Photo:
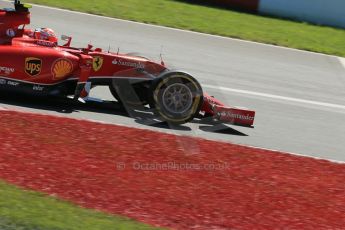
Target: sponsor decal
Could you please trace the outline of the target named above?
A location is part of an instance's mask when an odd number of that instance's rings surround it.
[[[112,64],[117,65],[126,66],[140,69],[144,69],[145,67],[146,66],[142,63],[138,62],[132,62],[120,60],[118,59],[114,59],[112,63]]]
[[[103,64],[104,59],[103,58],[103,57],[98,56],[94,56],[93,59],[93,68],[95,72],[99,71],[101,68]]]
[[[52,66],[52,70],[53,78],[58,80],[63,78],[66,77],[72,73],[73,69],[73,65],[71,61],[67,59],[57,59]]]
[[[9,37],[11,37],[11,38],[16,36],[16,34],[14,30],[10,28],[11,29],[7,29],[6,31],[6,35]]]
[[[53,42],[41,40],[38,40],[36,44],[43,46],[50,47],[54,47],[57,45]]]
[[[0,79],[0,85],[5,85],[7,82],[5,79]]]
[[[16,71],[14,70],[16,69],[12,68],[6,67],[0,66],[0,73],[3,74],[8,75]]]
[[[34,91],[43,91],[44,89],[45,88],[39,85],[34,85],[33,88]]]
[[[16,87],[20,85],[22,84],[20,82],[3,79],[0,79],[0,85],[7,85]],[[43,91],[45,87],[38,85],[33,85],[32,89],[35,91]]]
[[[247,120],[253,121],[254,119],[255,118],[249,115],[245,115],[237,114],[229,112],[227,112],[223,111],[225,112],[220,112],[217,114],[223,117],[226,117],[238,119]]]
[[[7,81],[7,85],[14,86],[15,86],[15,87],[19,85],[20,83],[12,81]]]
[[[40,74],[42,67],[42,60],[38,58],[30,57],[25,59],[25,71],[28,75],[32,76],[36,76]]]

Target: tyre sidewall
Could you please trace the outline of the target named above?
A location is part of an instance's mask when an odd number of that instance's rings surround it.
[[[181,72],[173,72],[161,77],[155,81],[153,86],[152,93],[152,101],[154,104],[155,110],[158,115],[162,117],[165,121],[177,124],[185,123],[193,119],[200,110],[202,104],[203,98],[203,94],[202,89],[200,85],[197,80],[196,80],[191,76],[185,73]],[[193,100],[191,107],[185,112],[181,114],[171,112],[166,109],[163,104],[163,97],[164,89],[170,85],[175,83],[181,83],[187,86],[192,92]]]

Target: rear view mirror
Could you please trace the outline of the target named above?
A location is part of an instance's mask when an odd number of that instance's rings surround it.
[[[70,47],[71,41],[72,39],[73,38],[65,35],[62,35],[61,38],[62,41],[67,41],[65,42],[67,43],[62,46]]]
[[[65,35],[61,35],[61,40],[66,41],[67,41],[71,38],[69,36]]]

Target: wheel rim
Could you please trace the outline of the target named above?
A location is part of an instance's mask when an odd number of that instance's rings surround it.
[[[190,109],[193,103],[193,98],[191,90],[185,85],[180,83],[176,83],[171,85],[166,88],[165,89],[162,96],[163,105],[165,109],[171,113],[179,114],[183,114],[184,113]]]

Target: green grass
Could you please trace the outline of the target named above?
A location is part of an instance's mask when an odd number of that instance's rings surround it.
[[[324,27],[291,21],[272,18],[214,8],[190,4],[172,0],[105,0],[101,1],[91,0],[28,0],[28,2],[53,6],[118,18],[147,23],[156,24],[195,31],[237,38],[283,46],[329,54],[345,56],[345,30],[328,27]]]
[[[145,230],[154,229],[154,228],[128,219],[108,215],[92,210],[80,208],[71,204],[40,193],[21,190],[13,186],[0,181],[0,229],[3,230],[108,230],[141,229]]]

